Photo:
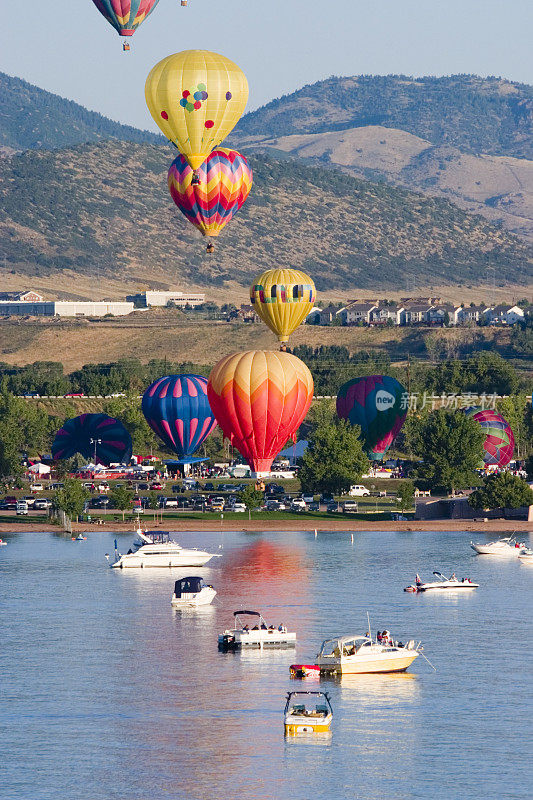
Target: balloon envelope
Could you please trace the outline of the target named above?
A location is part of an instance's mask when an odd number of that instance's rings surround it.
[[[138,27],[155,8],[160,0],[93,0],[93,3],[110,24],[116,29],[120,36],[131,36]]]
[[[79,453],[88,460],[108,466],[112,463],[128,463],[132,454],[132,440],[129,433],[120,421],[105,414],[84,414],[66,421],[63,426],[56,434],[52,447],[52,458],[57,459],[68,459]]]
[[[150,427],[179,458],[182,463],[190,463],[196,460],[193,455],[216,425],[216,421],[207,397],[207,379],[202,376],[193,374],[165,376],[160,378],[151,384],[143,395],[142,404],[142,411]]]
[[[315,286],[312,280],[306,273],[292,269],[271,269],[264,272],[255,280],[250,289],[250,298],[255,311],[268,326],[278,337],[280,342],[287,342],[291,333],[302,323],[312,309],[316,296]]]
[[[504,467],[512,460],[515,442],[512,430],[508,423],[500,414],[488,409],[484,410],[478,407],[465,408],[465,413],[479,423],[485,432],[483,466],[493,465]]]
[[[252,171],[244,157],[236,151],[219,148],[210,153],[198,170],[199,183],[192,185],[193,171],[184,156],[179,156],[172,164],[168,173],[168,184],[170,193],[175,203],[187,219],[206,236],[212,237],[217,236],[246,200],[252,185]]]
[[[353,379],[347,382],[340,388],[337,398],[337,413],[339,417],[361,427],[362,439],[369,458],[379,460],[387,451],[403,425],[407,415],[407,391],[395,378],[381,375],[373,375]]]
[[[300,359],[288,353],[265,351],[248,351],[227,356],[214,367],[209,377],[208,394],[211,407],[224,434],[237,448],[254,472],[265,472],[269,470],[274,459],[289,438],[294,437],[310,406],[313,395],[313,381],[310,371]]]
[[[244,112],[248,97],[248,83],[242,70],[227,57],[205,50],[188,50],[168,56],[153,67],[147,78],[145,89],[145,97],[151,115],[166,137],[175,144],[194,170],[198,169],[209,154],[233,129]]]

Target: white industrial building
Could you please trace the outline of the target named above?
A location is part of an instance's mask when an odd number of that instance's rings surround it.
[[[183,308],[187,306],[194,307],[201,305],[205,302],[205,294],[201,293],[174,291],[169,291],[149,290],[137,296],[141,302],[148,307],[164,307],[169,303],[173,303],[177,307]]]
[[[135,303],[126,301],[114,302],[100,301],[96,302],[86,301],[22,301],[0,300],[0,316],[35,316],[86,317],[103,317],[107,315],[118,316],[124,316],[133,312]]]

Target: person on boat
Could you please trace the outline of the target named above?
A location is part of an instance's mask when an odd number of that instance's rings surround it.
[[[243,627],[243,631],[249,631],[249,627],[248,624],[245,624]]]
[[[450,578],[450,580],[455,581],[457,580],[455,572],[453,572]]]
[[[280,623],[278,627],[278,631],[280,632],[284,632],[285,628],[283,623]]]
[[[380,631],[378,631],[377,634],[376,639],[378,643],[381,643],[382,641],[382,635]]]

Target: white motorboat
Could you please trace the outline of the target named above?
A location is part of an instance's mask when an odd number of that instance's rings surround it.
[[[178,543],[171,539],[168,532],[143,532],[137,530],[138,539],[126,554],[122,555],[118,552],[116,539],[115,543],[115,562],[110,566],[114,568],[187,567],[201,567],[216,555],[201,550],[184,548]]]
[[[284,713],[284,727],[285,735],[310,734],[326,734],[330,732],[330,728],[333,717],[333,712],[328,692],[312,691],[298,691],[296,692],[288,692]],[[317,701],[314,707],[308,708],[303,700],[308,700],[312,695]]]
[[[521,563],[526,565],[533,566],[533,550],[529,549],[524,550],[518,557]]]
[[[197,576],[189,576],[176,581],[171,601],[172,608],[193,608],[208,605],[212,602],[217,593],[211,585],[205,584],[202,578]]]
[[[469,590],[479,588],[479,585],[468,578],[457,579],[454,572],[449,578],[437,571],[432,572],[436,577],[436,581],[424,582],[418,576],[414,583],[403,590],[407,592],[423,592],[433,590]]]
[[[478,554],[489,555],[504,557],[508,556],[517,557],[527,549],[524,543],[517,542],[514,537],[506,537],[486,544],[482,543],[470,543],[473,550]]]
[[[347,635],[325,640],[316,658],[316,664],[320,669],[321,674],[332,675],[399,672],[406,670],[415,659],[420,655],[421,643],[410,640],[404,645],[400,642],[393,641],[388,631],[384,631],[380,641],[373,641],[370,636],[354,635]]]
[[[233,629],[226,629],[218,638],[218,645],[220,650],[237,650],[243,648],[279,648],[296,647],[296,633],[288,631],[282,623],[278,626],[268,625],[260,613],[255,611],[242,610],[234,612],[235,625]],[[252,628],[248,624],[242,625],[241,616],[252,616],[257,618],[257,623]]]
[[[0,546],[7,546],[7,542],[0,538]]]

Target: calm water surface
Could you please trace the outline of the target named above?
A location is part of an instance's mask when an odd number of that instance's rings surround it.
[[[184,544],[223,553],[210,569],[119,571],[109,569],[102,555],[113,550],[113,535],[94,533],[83,543],[52,534],[15,534],[0,551],[0,797],[4,800],[186,800],[305,800],[445,798],[531,799],[531,743],[533,664],[533,569],[514,561],[475,556],[469,547],[470,533],[355,533],[353,542],[347,533],[291,534],[204,533],[175,535]],[[330,743],[284,740],[282,710],[287,689],[319,688],[318,682],[290,682],[288,667],[293,661],[312,661],[322,639],[336,634],[365,633],[367,609],[374,629],[389,628],[399,638],[421,638],[436,673],[420,657],[405,675],[348,677],[319,685],[331,692],[334,718]],[[240,608],[259,609],[273,623],[283,622],[299,636],[296,651],[218,654],[216,634],[232,623],[232,612]],[[474,578],[482,587],[467,595],[409,595],[402,591],[418,572],[430,579],[433,568]],[[210,580],[219,593],[213,606],[195,611],[173,611],[169,604],[175,578],[197,573]],[[121,536],[119,548],[125,552],[133,535]]]

